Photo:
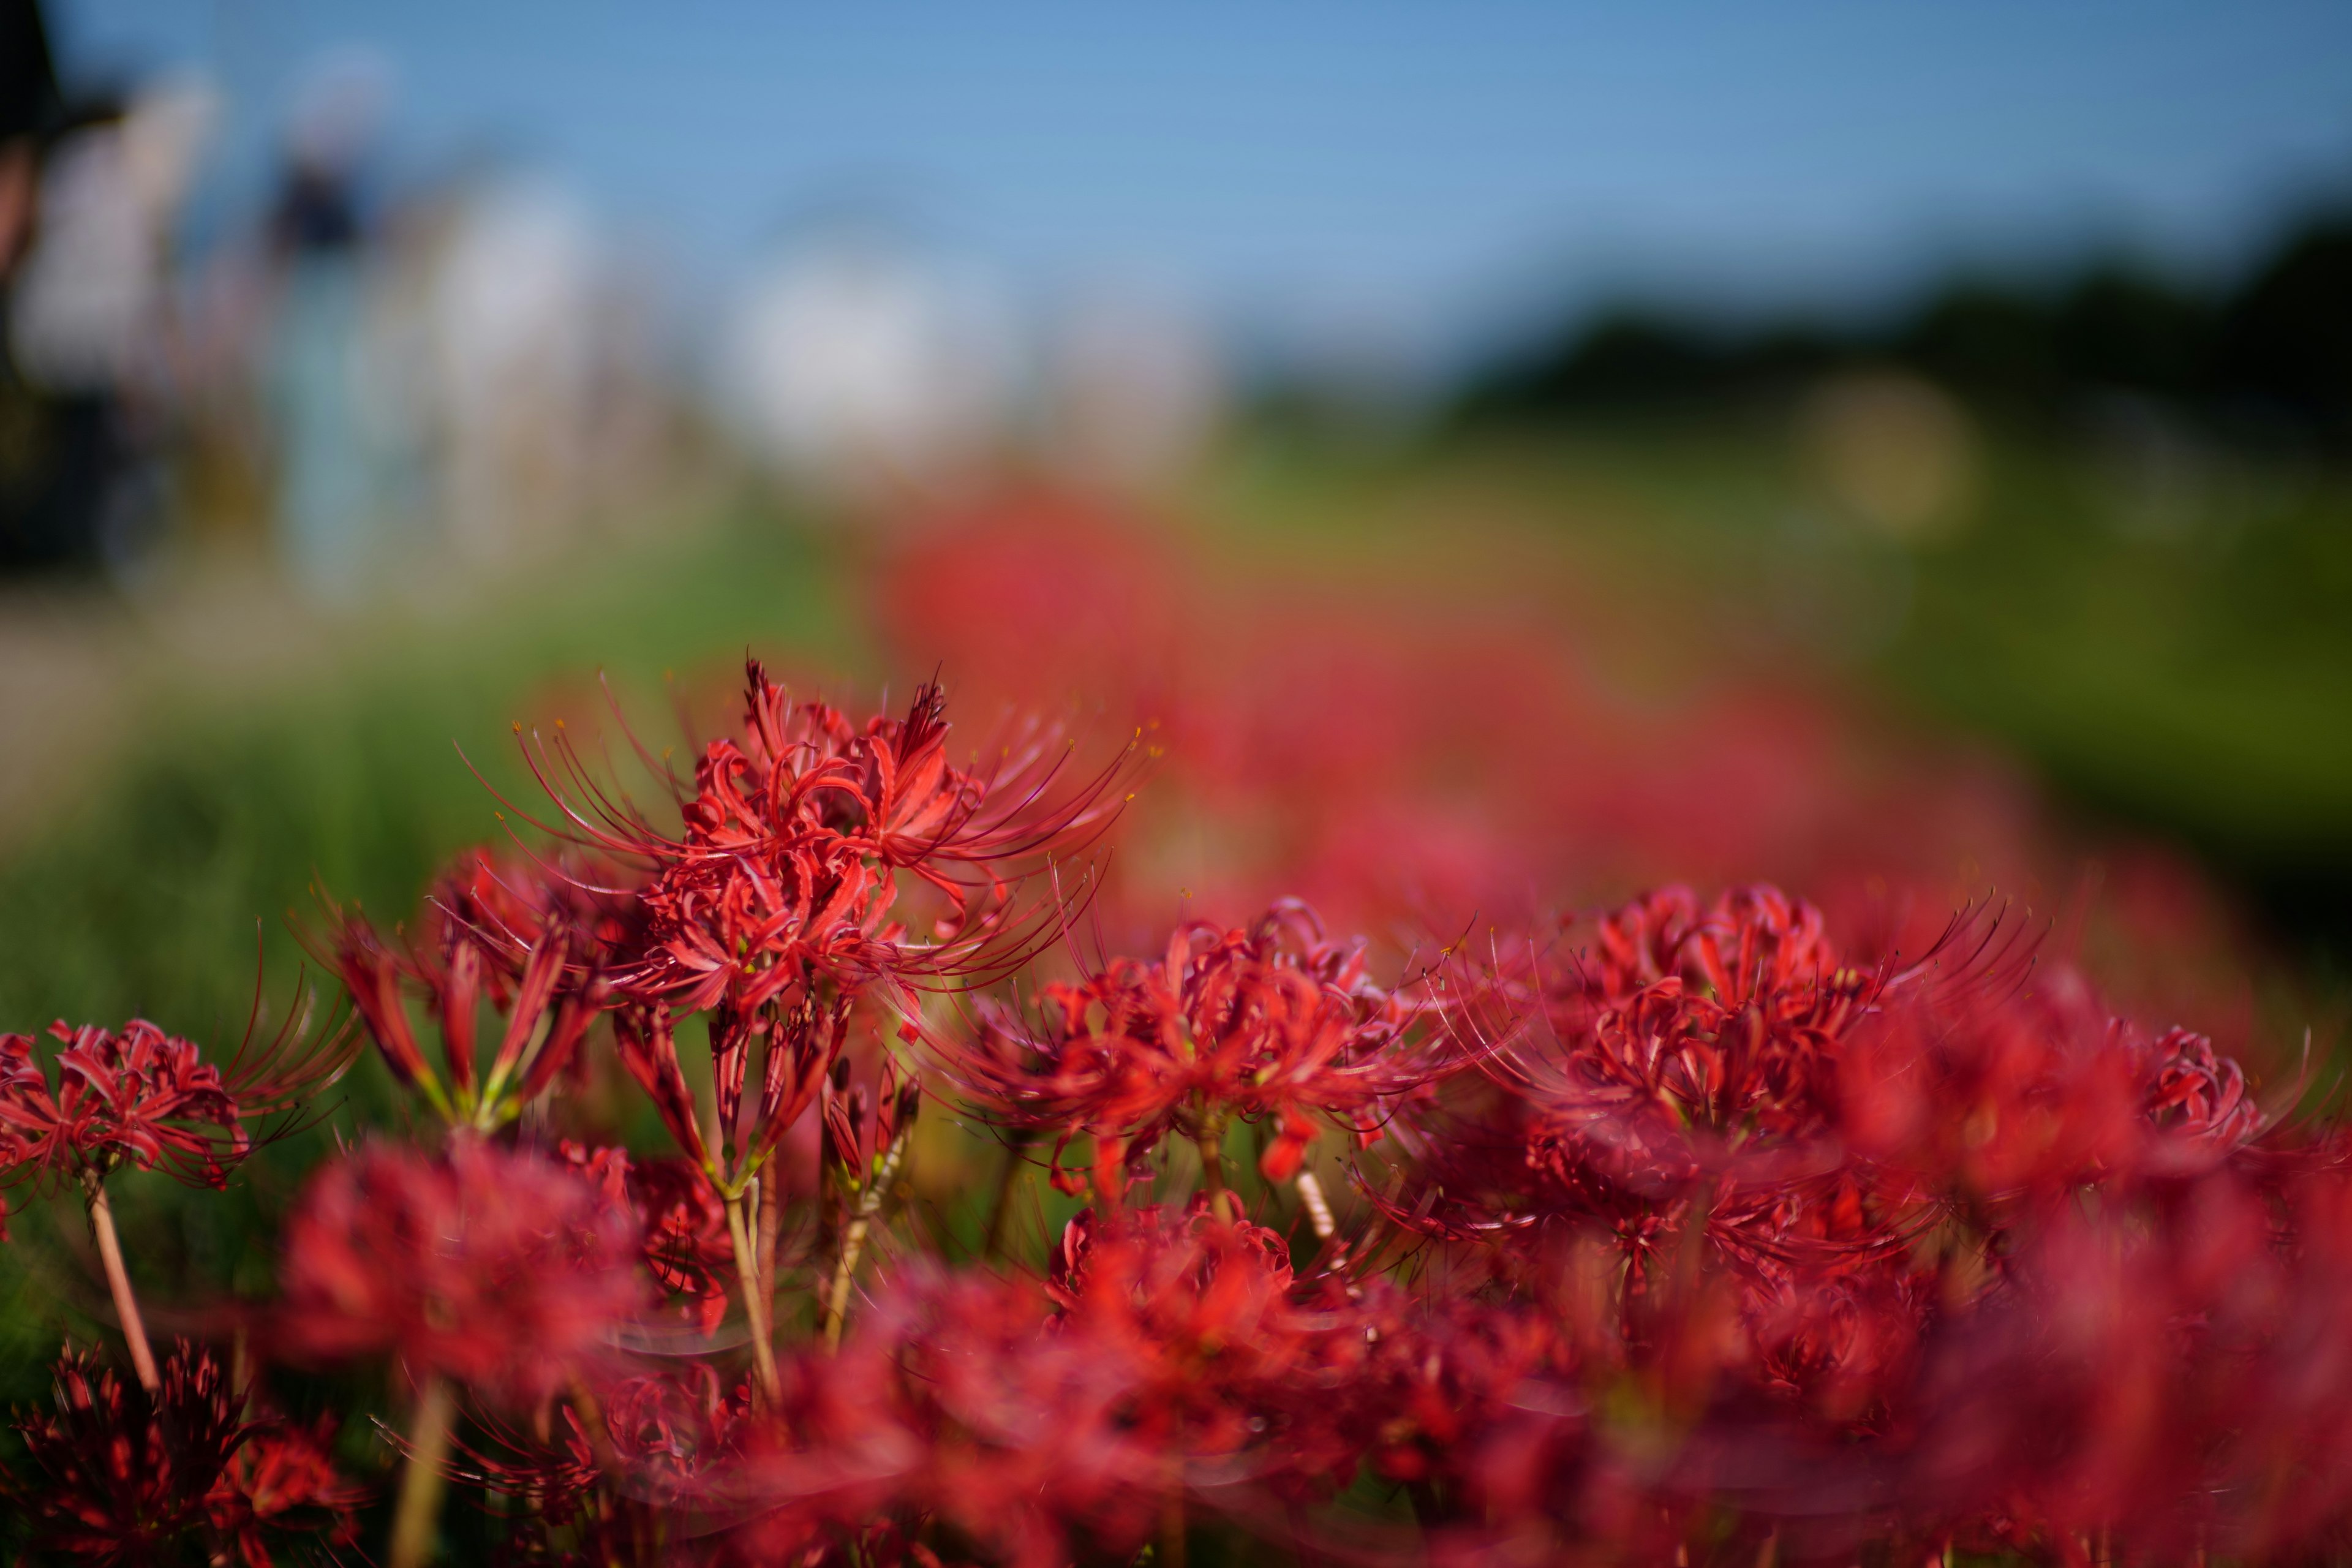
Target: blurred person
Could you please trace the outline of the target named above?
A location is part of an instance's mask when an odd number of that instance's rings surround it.
[[[617,266],[591,216],[567,188],[541,175],[505,171],[475,174],[409,195],[388,209],[379,227],[365,295],[358,367],[362,426],[375,447],[383,515],[432,522],[436,542],[462,570],[522,560],[644,495],[642,481],[656,468],[664,405],[655,371],[649,281]]]
[[[31,237],[40,146],[59,109],[54,66],[40,11],[33,0],[0,0],[0,287],[5,287]]]
[[[307,592],[328,600],[353,597],[383,552],[371,536],[382,509],[375,466],[379,456],[365,426],[361,386],[365,228],[361,200],[361,171],[380,114],[383,86],[381,73],[364,61],[346,58],[320,68],[299,97],[289,126],[284,173],[265,231],[274,286],[262,372],[275,458],[278,542],[291,572]]]
[[[1008,313],[980,280],[925,264],[903,248],[871,235],[839,233],[798,247],[771,267],[751,288],[732,322],[726,370],[740,422],[755,453],[781,474],[854,500],[907,488],[926,488],[966,471],[1010,432],[1019,398],[1018,344]]]
[[[0,551],[12,564],[126,569],[160,531],[163,510],[163,456],[171,416],[173,316],[169,286],[173,227],[214,116],[214,95],[200,83],[158,83],[121,102],[100,97],[63,110],[39,160],[30,244],[13,247],[6,305],[12,436],[5,524],[0,524]],[[6,204],[21,213],[21,191]]]
[[[426,385],[434,433],[441,519],[457,556],[480,563],[511,557],[570,522],[583,500],[579,487],[587,452],[587,418],[595,342],[600,337],[598,258],[586,216],[565,192],[542,181],[507,176],[478,181],[456,198],[440,233],[423,300]]]
[[[32,0],[0,0],[0,321],[5,321],[18,268],[32,241],[37,216],[41,153],[60,110],[54,68],[40,12]],[[25,545],[50,531],[46,521],[50,486],[45,409],[37,395],[25,384],[0,340],[0,558],[11,562],[29,552]]]

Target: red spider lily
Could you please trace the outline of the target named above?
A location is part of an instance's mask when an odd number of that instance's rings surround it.
[[[1229,1118],[1273,1119],[1279,1127],[1260,1164],[1269,1181],[1295,1175],[1325,1116],[1370,1142],[1397,1102],[1422,1090],[1444,1066],[1439,1031],[1416,1027],[1430,1012],[1425,998],[1379,987],[1370,979],[1364,942],[1328,942],[1304,906],[1283,904],[1244,931],[1192,921],[1172,933],[1161,963],[1122,958],[1082,982],[1046,986],[1046,1017],[1034,1025],[1003,1008],[985,1008],[971,1040],[940,1046],[951,1077],[985,1116],[1006,1126],[1059,1130],[1064,1145],[1079,1131],[1095,1137],[1097,1186],[1114,1204],[1124,1188],[1123,1167],[1172,1131],[1199,1141],[1212,1166]]]
[[[282,1552],[291,1542],[331,1549],[349,1546],[358,1538],[356,1510],[366,1499],[366,1491],[344,1479],[335,1468],[329,1450],[335,1424],[328,1415],[307,1426],[281,1420],[257,1422],[231,1456],[208,1500],[212,1529],[234,1543],[248,1568],[270,1568],[272,1542]]]
[[[48,1032],[66,1047],[58,1053],[59,1086],[53,1093],[30,1037],[0,1035],[0,1125],[5,1129],[0,1159],[12,1168],[53,1172],[89,1168],[102,1172],[125,1162],[144,1169],[161,1163],[176,1176],[218,1186],[225,1179],[225,1163],[241,1158],[250,1145],[236,1101],[223,1083],[218,1068],[200,1060],[196,1046],[135,1019],[118,1034],[90,1025],[76,1029],[59,1021]]]
[[[726,1003],[741,1016],[806,999],[814,985],[859,987],[880,978],[940,972],[1004,930],[1007,868],[1084,833],[1107,816],[1106,797],[1123,763],[1066,787],[1057,783],[1064,759],[1041,731],[1005,745],[993,767],[960,770],[948,761],[943,695],[936,684],[920,687],[906,718],[875,717],[861,730],[824,702],[796,700],[750,660],[741,739],[711,741],[697,763],[693,794],[681,801],[682,834],[669,837],[594,783],[563,741],[553,757],[531,759],[575,838],[650,872],[640,900],[649,924],[643,955],[625,978],[631,994],[689,1013]],[[903,870],[943,896],[950,913],[920,942],[890,921]]]
[[[735,1455],[751,1417],[752,1402],[748,1383],[727,1390],[709,1365],[696,1365],[668,1375],[627,1379],[605,1390],[604,1414],[615,1455],[632,1494],[664,1505],[693,1498],[705,1477]]]
[[[89,1352],[68,1350],[55,1370],[55,1411],[19,1417],[16,1426],[26,1445],[29,1474],[11,1481],[12,1500],[30,1521],[36,1547],[100,1563],[144,1564],[171,1558],[210,1522],[210,1497],[246,1431],[220,1369],[209,1353],[181,1344],[164,1362],[162,1384],[152,1395],[100,1367]]]
[[[1508,1471],[1525,1472],[1530,1461],[1521,1453],[1508,1468],[1495,1462],[1509,1450],[1533,1446],[1553,1450],[1579,1440],[1582,1404],[1571,1375],[1575,1368],[1559,1327],[1543,1312],[1482,1310],[1451,1298],[1421,1307],[1391,1288],[1369,1291],[1374,1300],[1356,1305],[1343,1342],[1352,1348],[1360,1341],[1363,1361],[1344,1385],[1353,1408],[1346,1420],[1325,1423],[1343,1432],[1352,1425],[1376,1472],[1391,1479],[1442,1487],[1469,1510],[1500,1500],[1514,1489]]]
[[[626,1005],[614,1015],[614,1033],[622,1062],[646,1094],[673,1139],[719,1194],[730,1201],[739,1199],[783,1137],[815,1099],[840,1052],[848,1025],[849,1004],[845,998],[822,1009],[809,1000],[787,1013],[767,1012],[749,1017],[726,1008],[711,1023],[718,1125],[708,1138],[696,1117],[692,1094],[677,1051],[673,1024],[662,1010],[639,1005]],[[756,1093],[747,1096],[754,1047],[761,1055]]]
[[[920,1100],[920,1083],[910,1076],[902,1082],[897,1062],[885,1056],[875,1088],[851,1082],[851,1063],[845,1058],[837,1061],[823,1088],[820,1105],[824,1136],[820,1148],[821,1169],[845,1199],[856,1197],[874,1180],[892,1142],[913,1124]]]
[[[590,1149],[568,1140],[559,1145],[558,1157],[597,1186],[607,1204],[629,1215],[641,1237],[643,1260],[658,1287],[686,1298],[681,1310],[706,1334],[715,1331],[726,1310],[728,1289],[737,1268],[723,1208],[699,1170],[681,1161],[633,1159],[624,1149]]]
[[[118,1032],[57,1022],[47,1033],[59,1043],[54,1088],[35,1039],[21,1034],[0,1035],[0,1168],[9,1179],[49,1180],[86,1171],[102,1173],[124,1163],[149,1170],[159,1164],[181,1180],[215,1186],[254,1147],[251,1125],[285,1111],[331,1082],[350,1060],[349,1036],[332,1022],[314,1034],[299,1016],[256,1049],[253,1026],[226,1068],[202,1059],[198,1046],[136,1019]]]
[[[1574,1143],[1585,1123],[1641,1141],[1647,1161],[1669,1178],[1712,1164],[1703,1143],[1790,1142],[1818,1136],[1831,1105],[1837,1038],[1874,1005],[1891,979],[1885,969],[1846,967],[1827,941],[1818,911],[1769,888],[1737,889],[1703,911],[1688,890],[1675,887],[1639,900],[1601,921],[1592,955],[1542,988],[1543,1020],[1562,1044],[1559,1075],[1537,1090],[1562,1141]]]
[[[635,1228],[580,1177],[547,1159],[459,1139],[438,1160],[377,1145],[337,1160],[314,1177],[285,1231],[281,1300],[272,1318],[277,1346],[289,1359],[327,1363],[389,1354],[419,1378],[442,1373],[493,1396],[521,1402],[544,1396],[583,1369],[610,1358],[610,1338],[645,1302]]]
[[[480,1485],[494,1494],[520,1502],[533,1527],[530,1544],[552,1556],[561,1551],[561,1538],[583,1527],[593,1531],[606,1511],[597,1493],[606,1476],[588,1428],[577,1408],[567,1405],[556,1410],[545,1434],[535,1439],[496,1426],[487,1429],[491,1441],[478,1445],[458,1444],[457,1456],[448,1466],[449,1478]]]
[[[26,1470],[0,1483],[30,1528],[33,1548],[91,1563],[138,1565],[179,1560],[193,1546],[222,1563],[232,1551],[249,1568],[271,1568],[273,1551],[351,1542],[359,1494],[335,1474],[316,1433],[271,1418],[247,1419],[211,1352],[181,1342],[164,1361],[160,1386],[152,1394],[99,1366],[90,1352],[68,1350],[56,1368],[54,1411],[18,1416],[16,1426],[26,1448]]]
[[[1641,1245],[1675,1205],[1702,1199],[1716,1240],[1743,1245],[1763,1257],[1851,1236],[1877,1178],[1844,1160],[1853,1040],[1899,996],[1941,1007],[1944,999],[1999,994],[2020,958],[1995,925],[1958,925],[1946,945],[1962,955],[1951,975],[1937,952],[1911,966],[1847,964],[1827,939],[1819,912],[1774,889],[1736,889],[1707,908],[1680,887],[1648,895],[1601,919],[1591,952],[1553,962],[1538,947],[1517,948],[1467,986],[1465,1011],[1505,1044],[1487,1062],[1501,1092],[1474,1092],[1469,1114],[1499,1118],[1499,1125],[1434,1124],[1417,1139],[1447,1170],[1433,1173],[1468,1223],[1489,1227],[1528,1223],[1547,1212],[1624,1226],[1628,1245]],[[1481,1210],[1474,1195],[1498,1184],[1497,1206]]]
[[[1290,1301],[1292,1274],[1286,1246],[1274,1231],[1244,1222],[1223,1222],[1199,1205],[1175,1213],[1147,1207],[1102,1223],[1089,1210],[1066,1226],[1047,1289],[1061,1310],[1056,1331],[1076,1336],[1129,1365],[1133,1383],[1121,1413],[1130,1433],[1158,1450],[1194,1460],[1228,1458],[1252,1444],[1265,1425],[1252,1408],[1256,1397],[1296,1368],[1309,1330]]]
[[[749,1427],[751,1403],[748,1384],[728,1396],[708,1365],[695,1364],[675,1373],[624,1379],[603,1389],[600,1405],[584,1415],[578,1406],[563,1406],[545,1431],[534,1436],[488,1422],[485,1443],[461,1447],[451,1474],[523,1505],[510,1548],[529,1560],[603,1564],[662,1562],[657,1544],[685,1519],[695,1520],[695,1533],[727,1521],[703,1514],[700,1505],[716,1473],[740,1458],[740,1440]]]
[[[1826,1498],[1869,1496],[1909,1531],[1980,1552],[2028,1552],[2050,1561],[2190,1561],[2209,1553],[2261,1562],[2314,1553],[2352,1517],[2352,1468],[2343,1461],[2347,1333],[2334,1303],[2347,1282],[2346,1176],[2339,1153],[2281,1163],[2239,1155],[2224,1165],[2137,1194],[2108,1194],[2099,1210],[2059,1207],[2035,1214],[2011,1237],[2000,1279],[1964,1310],[1946,1310],[1914,1383],[1880,1440],[1781,1474],[1791,1510],[1822,1511]]]
[[[1001,1562],[1042,1567],[1067,1560],[1075,1536],[1123,1554],[1149,1537],[1174,1479],[1165,1458],[1122,1426],[1122,1403],[1134,1387],[1129,1369],[1092,1343],[1047,1331],[1046,1300],[1031,1287],[995,1279],[950,1278],[919,1270],[883,1292],[840,1354],[789,1366],[776,1418],[747,1436],[741,1461],[713,1477],[703,1493],[707,1508],[740,1518],[726,1561],[751,1563],[848,1544],[870,1523],[887,1518],[906,1528],[936,1519]]]
[[[1045,1291],[1018,1280],[944,1276],[920,1265],[885,1286],[840,1354],[792,1363],[772,1411],[735,1428],[736,1448],[687,1488],[690,1508],[714,1520],[737,1519],[724,1560],[751,1562],[844,1550],[880,1520],[923,1539],[941,1526],[1000,1562],[1045,1564],[1066,1561],[1076,1543],[1111,1553],[1131,1552],[1193,1494],[1236,1500],[1285,1470],[1286,1411],[1310,1409],[1318,1372],[1304,1370],[1318,1340],[1365,1342],[1360,1326],[1295,1309],[1281,1241],[1257,1226],[1227,1225],[1198,1207],[1181,1215],[1146,1210],[1074,1226]]]
[[[1927,1000],[1894,1006],[1853,1033],[1841,1061],[1842,1131],[1856,1150],[1923,1186],[1978,1204],[2045,1200],[2139,1170],[2203,1167],[2249,1142],[2263,1129],[2263,1114],[2249,1096],[2242,1071],[2203,1037],[2177,1028],[2154,1038],[2105,1011],[2078,977],[2059,969],[2044,973],[2030,990],[1994,1002],[1952,1005]]]
[[[555,899],[519,899],[478,854],[463,861],[424,916],[427,945],[390,946],[356,913],[338,918],[331,960],[396,1081],[421,1095],[446,1121],[487,1132],[511,1121],[570,1065],[609,995],[596,921]],[[411,996],[421,999],[440,1032],[443,1070],[436,1071],[421,1047],[408,1008]],[[485,1002],[506,1016],[495,1052],[487,1065],[477,1063],[479,1015]],[[516,925],[530,919],[527,942]]]
[[[824,1328],[827,1346],[837,1345],[857,1267],[869,1237],[905,1164],[920,1105],[920,1080],[911,1077],[900,1085],[896,1061],[884,1058],[877,1094],[870,1104],[865,1085],[850,1086],[850,1062],[841,1060],[824,1089],[823,1109],[824,1136],[820,1150],[821,1182],[840,1209],[826,1215],[840,1237],[835,1269],[824,1300]]]
[[[503,1008],[512,989],[520,984],[542,933],[552,925],[569,929],[579,954],[600,958],[633,953],[642,945],[644,917],[637,897],[637,879],[618,864],[579,857],[499,857],[478,847],[458,855],[436,879],[431,901],[450,923],[473,939],[490,965],[489,984],[495,1003]]]
[[[2104,1014],[2063,970],[2024,985],[2014,949],[1984,931],[1949,945],[1953,962],[1859,969],[1843,963],[1813,912],[1769,889],[1742,889],[1707,907],[1671,889],[1603,919],[1591,955],[1551,970],[1527,961],[1499,970],[1480,1005],[1524,1009],[1542,1028],[1494,1058],[1492,1079],[1462,1086],[1444,1117],[1422,1120],[1408,1139],[1417,1163],[1405,1188],[1374,1196],[1393,1220],[1489,1250],[1503,1279],[1538,1283],[1559,1267],[1552,1235],[1606,1237],[1624,1261],[1611,1289],[1623,1350],[1675,1393],[1664,1408],[1704,1409],[1743,1388],[1777,1414],[1853,1437],[1896,1430],[1941,1314],[1990,1297],[2015,1242],[2001,1228],[2087,1185],[2126,1194],[2125,1180],[2210,1168],[2259,1128],[2241,1072],[2200,1037],[2176,1031],[2156,1041]]]
[[[1849,1163],[1839,1142],[1841,1068],[1847,1036],[1917,972],[1846,966],[1826,939],[1819,913],[1772,889],[1736,889],[1705,909],[1686,889],[1668,888],[1603,918],[1591,955],[1549,966],[1525,951],[1489,975],[1476,1008],[1520,1012],[1535,1033],[1493,1059],[1506,1093],[1481,1095],[1465,1109],[1470,1118],[1420,1141],[1433,1163],[1423,1191],[1443,1190],[1446,1201],[1407,1219],[1465,1237],[1559,1219],[1615,1233],[1639,1283],[1664,1263],[1660,1247],[1693,1234],[1739,1264],[1758,1293],[1748,1305],[1750,1319],[1786,1321],[1789,1300],[1811,1297],[1790,1273],[1903,1265],[1907,1235],[1900,1202],[1874,1170]]]

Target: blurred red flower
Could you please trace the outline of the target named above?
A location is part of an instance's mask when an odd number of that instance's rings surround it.
[[[594,1184],[607,1205],[628,1215],[641,1240],[643,1260],[657,1287],[685,1298],[680,1310],[706,1334],[715,1331],[727,1309],[727,1293],[736,1268],[724,1210],[699,1170],[682,1160],[635,1159],[625,1150],[608,1147],[592,1149],[567,1140],[558,1146],[558,1158]]]
[[[333,1362],[381,1355],[393,1357],[415,1377],[445,1374],[495,1398],[523,1404],[548,1395],[574,1374],[614,1357],[612,1338],[647,1301],[635,1226],[578,1175],[540,1156],[457,1138],[438,1159],[395,1148],[371,1145],[331,1163],[314,1176],[285,1228],[281,1296],[270,1321],[276,1350],[291,1360]]]

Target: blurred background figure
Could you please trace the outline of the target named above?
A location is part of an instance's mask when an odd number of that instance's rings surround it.
[[[268,305],[261,364],[276,475],[275,510],[278,542],[293,576],[311,594],[332,600],[357,595],[372,567],[383,566],[389,552],[380,532],[392,522],[382,474],[385,455],[365,416],[363,331],[370,214],[364,210],[363,165],[383,111],[388,86],[381,64],[367,57],[345,57],[318,67],[298,93],[286,130],[283,163],[266,230]]]
[[[434,507],[452,552],[462,563],[495,563],[559,543],[588,498],[593,449],[590,405],[599,343],[615,330],[618,300],[607,297],[587,218],[576,204],[550,181],[487,173],[439,195],[419,225],[429,230],[412,329],[423,337],[425,375],[407,384],[411,421],[423,427],[435,475]]]
[[[7,0],[0,7],[0,325],[12,314],[17,273],[35,238],[43,149],[62,110],[44,21],[34,0]],[[26,384],[5,342],[0,340],[0,556],[11,561],[37,560],[49,553],[48,540],[64,530],[51,516],[60,482],[55,439],[37,393]]]
[[[200,81],[163,79],[121,100],[98,95],[69,103],[57,97],[39,21],[27,7],[13,7],[8,152],[0,155],[0,248],[13,263],[6,273],[7,417],[0,558],[16,565],[130,569],[164,522],[161,463],[171,421],[177,327],[173,312],[174,226],[215,115],[214,95]]]
[[[58,107],[54,64],[40,12],[32,0],[9,0],[0,10],[0,280],[8,278],[31,235],[41,140]]]
[[[726,329],[722,375],[750,448],[772,470],[838,497],[869,500],[930,489],[971,472],[1013,431],[1018,416],[1022,370],[1018,333],[1006,305],[983,277],[929,258],[873,226],[839,225],[802,235],[758,268]]]

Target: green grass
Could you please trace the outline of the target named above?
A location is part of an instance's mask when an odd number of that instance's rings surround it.
[[[99,771],[81,797],[16,846],[0,865],[0,1018],[22,1028],[58,1016],[117,1022],[134,1014],[207,1037],[242,1024],[250,994],[257,925],[278,977],[289,981],[295,952],[285,918],[315,910],[313,887],[397,918],[444,856],[500,832],[496,802],[467,759],[495,786],[523,800],[533,793],[519,763],[513,722],[545,719],[554,689],[573,705],[594,699],[583,677],[604,669],[639,722],[657,735],[672,728],[661,684],[665,672],[711,674],[751,649],[820,673],[859,668],[856,619],[844,610],[841,570],[814,538],[749,510],[691,532],[670,549],[636,545],[618,560],[508,584],[457,616],[371,624],[317,671],[274,682],[259,700],[223,690],[159,691],[136,738]]]

